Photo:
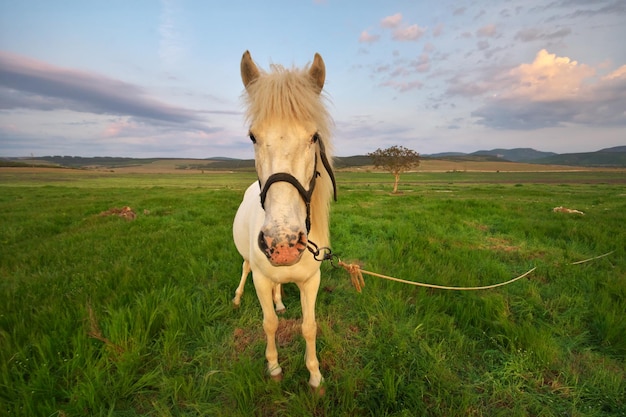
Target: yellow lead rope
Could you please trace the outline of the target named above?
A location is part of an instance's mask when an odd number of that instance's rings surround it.
[[[359,293],[365,285],[363,274],[374,276],[380,278],[407,284],[417,286],[437,289],[448,290],[468,291],[469,290],[485,290],[507,285],[523,278],[535,271],[536,267],[534,267],[523,274],[508,281],[486,286],[468,287],[446,286],[437,285],[405,280],[365,270],[364,270],[357,264],[347,264],[340,260],[339,260],[337,265],[342,267],[349,273],[352,284]],[[607,256],[613,253],[614,251],[595,257],[584,260],[571,263],[571,265],[577,265]]]

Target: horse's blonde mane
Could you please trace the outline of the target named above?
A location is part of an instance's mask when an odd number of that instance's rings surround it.
[[[326,98],[318,89],[308,72],[310,66],[300,69],[295,68],[288,70],[280,65],[271,65],[271,72],[266,72],[261,70],[258,78],[246,86],[244,97],[246,105],[246,119],[248,124],[280,122],[304,122],[314,124],[320,137],[323,141],[327,157],[332,169],[333,159],[333,149],[330,136],[333,123],[325,104]],[[321,163],[320,151],[318,146],[318,162],[317,169],[321,175],[317,181],[311,203],[311,232],[315,234],[318,246],[329,246],[328,226],[329,222],[329,205],[333,189],[330,177]]]

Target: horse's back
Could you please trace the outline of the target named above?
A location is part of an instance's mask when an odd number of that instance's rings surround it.
[[[260,230],[260,226],[254,227],[257,222],[262,221],[263,212],[260,203],[260,187],[258,182],[253,182],[245,192],[243,199],[238,209],[233,222],[233,236],[236,247],[238,251],[245,260],[250,260],[251,242],[254,240],[251,234],[253,230]]]

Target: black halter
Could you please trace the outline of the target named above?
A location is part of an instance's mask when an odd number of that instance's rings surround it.
[[[267,195],[267,193],[271,185],[277,182],[286,182],[294,186],[304,201],[306,206],[306,222],[305,222],[307,233],[310,232],[311,225],[310,216],[310,205],[317,178],[321,174],[317,170],[317,154],[315,158],[314,172],[309,184],[308,190],[306,190],[300,182],[292,175],[284,172],[272,174],[265,183],[260,194],[260,200],[262,208],[264,209],[264,205]],[[331,179],[333,186],[333,192],[334,200],[337,201],[337,194],[335,177],[328,160],[326,154],[322,139],[318,136],[319,149],[320,157],[325,168]]]

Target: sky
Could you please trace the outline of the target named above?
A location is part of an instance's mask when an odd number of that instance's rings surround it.
[[[243,114],[242,85],[239,68],[242,53],[248,49],[258,66],[267,70],[272,63],[291,68],[309,64],[318,51],[326,63],[325,95],[335,124],[332,141],[337,156],[359,155],[399,144],[422,154],[525,147],[558,153],[589,152],[626,143],[626,0],[512,0],[498,1],[300,0],[282,1],[118,0],[98,1],[0,0],[0,157],[63,155],[88,157],[93,156],[207,158],[211,157],[254,158]]]

